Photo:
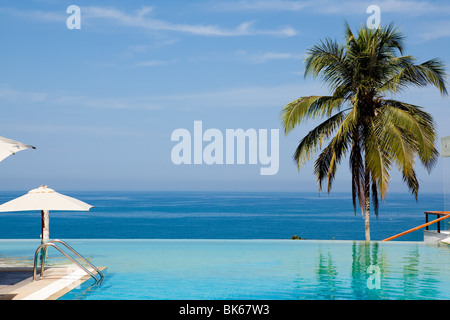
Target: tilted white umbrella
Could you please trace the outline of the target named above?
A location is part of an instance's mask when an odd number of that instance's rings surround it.
[[[6,158],[12,154],[14,154],[19,151],[31,148],[36,149],[34,146],[28,145],[25,144],[20,142],[9,139],[8,138],[0,137],[0,161],[4,160]]]
[[[79,200],[59,193],[45,186],[40,186],[40,187],[29,191],[27,194],[0,205],[0,212],[23,211],[34,211],[41,210],[41,222],[42,220],[41,229],[42,229],[41,238],[43,242],[49,239],[49,210],[70,211],[89,211],[93,206]]]

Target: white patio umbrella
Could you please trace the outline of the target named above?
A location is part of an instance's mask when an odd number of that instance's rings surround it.
[[[40,187],[29,191],[27,194],[0,205],[0,212],[23,211],[34,211],[41,210],[41,228],[42,230],[41,235],[42,243],[49,239],[49,210],[68,211],[89,211],[93,206],[79,200],[59,193],[45,186],[40,186]]]
[[[29,148],[36,149],[34,146],[28,145],[25,144],[20,142],[9,139],[8,138],[0,137],[0,161],[4,160],[6,158],[12,154],[14,154],[19,151],[24,150]]]

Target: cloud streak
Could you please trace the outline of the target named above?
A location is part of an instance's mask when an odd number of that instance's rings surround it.
[[[450,23],[447,19],[446,21],[435,21],[431,24],[429,24],[423,28],[423,30],[419,33],[419,37],[424,41],[433,40],[441,38],[445,38],[450,37]]]
[[[186,94],[180,93],[169,95],[154,96],[150,99],[157,105],[161,105],[167,108],[175,106],[179,106],[186,109],[213,108],[249,108],[272,107],[282,107],[283,103],[287,103],[303,95],[307,95],[312,92],[316,94],[322,93],[325,94],[326,90],[320,84],[304,85],[297,83],[268,86],[253,86],[234,88],[226,88],[219,90],[205,92],[187,93]]]
[[[148,60],[144,61],[141,61],[135,64],[135,67],[153,67],[166,65],[175,63],[176,61],[177,60],[172,60],[168,61],[164,60]]]
[[[201,36],[220,37],[232,37],[241,36],[262,35],[283,36],[288,37],[297,35],[297,31],[290,27],[284,27],[274,30],[263,30],[255,28],[253,21],[243,22],[234,28],[228,29],[214,25],[192,24],[181,24],[173,23],[163,20],[153,18],[147,16],[152,12],[152,8],[148,7],[144,7],[133,14],[127,13],[116,8],[108,7],[102,7],[91,6],[82,8],[83,15],[91,23],[95,20],[102,19],[106,19],[114,22],[122,26],[139,28],[152,31],[164,31],[177,32]]]
[[[269,62],[273,60],[292,60],[292,59],[301,61],[305,56],[300,54],[295,54],[287,52],[268,52],[256,54],[250,54],[243,50],[241,50],[236,52],[236,55],[253,64],[261,64]]]
[[[14,8],[8,7],[0,7],[0,12],[8,15],[26,19],[29,20],[35,20],[48,22],[52,22],[65,23],[68,16],[63,12],[51,12],[39,10],[19,10]]]
[[[272,12],[276,11],[281,12],[288,12],[311,11],[317,14],[363,14],[368,6],[372,4],[378,5],[384,13],[401,13],[411,15],[420,15],[436,13],[450,13],[450,7],[449,2],[435,1],[407,0],[384,0],[374,3],[371,1],[349,0],[340,1],[328,0],[236,0],[234,1],[209,1],[209,8],[211,11],[234,12]]]
[[[121,110],[138,110],[147,111],[167,109],[173,109],[176,105],[186,109],[235,107],[242,108],[265,107],[279,106],[292,100],[312,92],[321,93],[327,92],[317,84],[311,86],[290,83],[276,86],[253,86],[234,88],[225,88],[212,91],[185,93],[179,93],[143,96],[139,97],[102,97],[80,96],[65,94],[37,93],[38,96],[28,92],[15,90],[10,90],[14,95],[14,103],[25,103],[29,105],[32,103],[40,104],[44,103],[48,107],[54,106],[58,108],[64,107],[69,108],[75,107],[112,109]],[[11,100],[9,96],[2,94],[0,89],[0,102],[7,102]]]
[[[39,102],[43,101],[47,98],[47,94],[42,92],[25,92],[12,89],[5,87],[0,87],[0,100],[7,101],[5,102],[20,103],[28,103]]]
[[[241,0],[237,1],[211,1],[210,6],[211,10],[222,11],[288,11],[301,11],[305,9],[314,5],[318,1],[300,1],[278,0]]]
[[[255,27],[254,21],[245,21],[233,28],[226,28],[215,25],[180,23],[174,23],[164,20],[148,16],[153,12],[153,7],[143,7],[133,13],[129,13],[114,7],[88,6],[82,6],[81,10],[83,26],[92,26],[101,19],[111,21],[117,25],[138,28],[145,30],[161,32],[175,32],[200,36],[219,37],[229,37],[248,36],[265,35],[272,36],[291,37],[299,34],[294,28],[287,26],[281,27],[277,29],[260,29]],[[20,10],[9,7],[0,7],[0,13],[4,13],[13,16],[30,20],[50,22],[65,22],[68,16],[65,12],[53,12],[38,10]]]

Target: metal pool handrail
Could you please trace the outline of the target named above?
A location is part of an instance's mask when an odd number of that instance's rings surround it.
[[[55,242],[63,244],[64,246],[70,250],[76,255],[80,258],[91,267],[100,275],[101,279],[103,279],[103,275],[101,271],[95,266],[80,254],[74,249],[65,242],[61,240],[57,239],[55,239],[48,242],[52,243],[56,243]]]
[[[82,256],[66,243],[61,240],[56,239],[40,245],[35,252],[33,274],[33,281],[37,280],[36,279],[37,257],[39,252],[43,251],[43,256],[41,260],[41,277],[43,277],[44,271],[44,266],[45,254],[49,246],[54,247],[70,260],[74,263],[81,268],[93,278],[95,279],[96,283],[102,282],[103,276],[102,272],[96,267]],[[95,274],[90,271],[80,263],[70,256],[55,244],[55,242],[63,244],[67,248],[94,269],[100,277],[99,280],[95,275]]]

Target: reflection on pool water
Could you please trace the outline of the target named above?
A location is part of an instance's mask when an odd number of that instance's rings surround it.
[[[383,242],[284,240],[66,240],[70,245],[96,265],[108,267],[103,283],[99,286],[91,286],[94,280],[88,280],[84,284],[65,295],[60,299],[157,299],[161,300],[186,299],[228,299],[251,300],[270,299],[274,300],[319,299],[349,299],[354,300],[379,299],[450,299],[450,246],[441,244],[426,244],[419,242]],[[20,257],[31,260],[38,243],[26,240],[0,240],[0,254],[10,257]],[[62,259],[56,250],[50,252],[50,259]]]

